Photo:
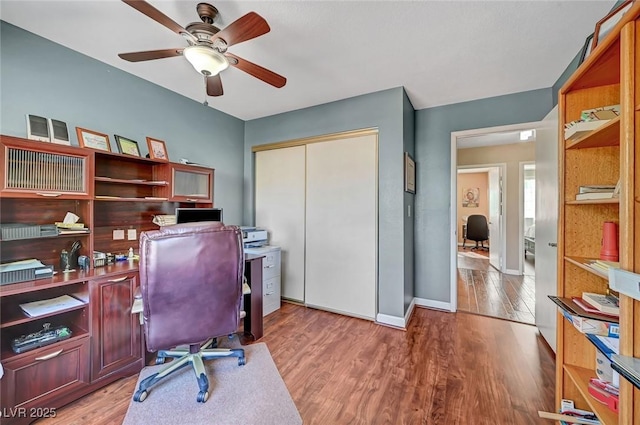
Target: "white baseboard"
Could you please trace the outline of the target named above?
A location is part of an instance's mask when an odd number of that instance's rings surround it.
[[[406,329],[406,320],[402,317],[395,316],[378,313],[376,317],[376,323],[383,325],[386,325],[402,329]]]
[[[522,274],[518,271],[520,270],[509,269],[505,269],[503,273],[505,274],[512,275],[520,275]]]
[[[433,300],[418,298],[414,298],[415,305],[422,307],[432,308],[442,310],[453,312],[451,304],[452,303]]]

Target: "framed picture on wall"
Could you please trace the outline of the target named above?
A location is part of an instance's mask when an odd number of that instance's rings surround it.
[[[405,191],[411,193],[416,194],[416,184],[415,180],[416,176],[415,163],[414,159],[406,152],[404,154],[404,168],[405,176],[404,174],[405,187]]]

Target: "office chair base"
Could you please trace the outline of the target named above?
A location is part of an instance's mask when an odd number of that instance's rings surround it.
[[[162,370],[149,376],[140,382],[138,390],[134,393],[133,400],[137,402],[142,402],[147,398],[150,387],[171,374],[191,364],[197,379],[200,391],[197,397],[197,402],[203,403],[206,402],[209,396],[209,383],[204,366],[203,359],[209,359],[225,357],[237,357],[239,366],[245,365],[246,361],[244,353],[244,349],[230,349],[208,348],[212,343],[211,339],[201,345],[199,351],[197,345],[195,345],[196,352],[191,352],[190,347],[185,349],[163,350],[157,353],[164,363],[164,359],[168,357],[175,358],[172,362],[168,363]]]

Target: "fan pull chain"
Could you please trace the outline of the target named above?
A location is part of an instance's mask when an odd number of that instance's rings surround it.
[[[205,74],[204,79],[205,97],[203,104],[204,106],[208,106],[207,95],[207,77]]]

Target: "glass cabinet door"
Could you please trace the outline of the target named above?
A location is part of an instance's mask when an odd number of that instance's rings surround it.
[[[213,198],[213,169],[176,164],[172,164],[172,201],[185,202],[202,202],[211,203]]]

